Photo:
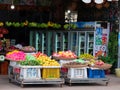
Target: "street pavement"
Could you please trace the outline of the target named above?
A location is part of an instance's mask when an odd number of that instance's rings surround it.
[[[52,85],[42,84],[36,85],[34,84],[30,85],[26,85],[22,88],[19,84],[15,82],[9,83],[9,80],[7,75],[0,75],[0,90],[120,90],[120,78],[119,78],[114,75],[107,75],[106,77],[110,79],[108,85],[106,86],[107,85],[101,82],[93,83],[87,83],[81,84],[83,83],[76,84],[72,84],[70,87],[68,84],[64,84],[63,87],[61,87],[58,85]]]

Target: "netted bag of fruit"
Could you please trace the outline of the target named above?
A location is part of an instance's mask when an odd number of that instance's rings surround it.
[[[88,60],[95,59],[95,57],[93,55],[86,53],[82,54],[77,57],[85,60]]]

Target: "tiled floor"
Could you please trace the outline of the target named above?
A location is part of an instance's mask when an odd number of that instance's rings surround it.
[[[60,89],[65,90],[120,90],[120,78],[119,78],[114,75],[107,75],[108,78],[110,78],[110,80],[107,86],[106,86],[102,83],[98,83],[92,84],[88,83],[90,84],[72,84],[72,86],[67,85],[63,85],[63,87],[60,87],[56,85],[44,85],[42,84],[38,85],[32,84],[34,85],[25,85],[25,86],[24,88],[20,87],[20,85],[16,83],[9,83],[9,80],[7,75],[0,75],[0,90],[62,90]]]

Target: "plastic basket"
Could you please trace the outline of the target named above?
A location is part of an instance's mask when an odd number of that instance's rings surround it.
[[[60,78],[60,68],[43,68],[42,71],[42,78],[45,79],[56,79]]]
[[[67,77],[70,78],[87,78],[87,68],[85,67],[81,68],[68,68],[68,70]]]
[[[101,69],[94,69],[88,68],[88,78],[105,78],[105,71]]]
[[[32,66],[24,66],[26,67],[21,67],[20,70],[20,78],[23,79],[41,79],[41,68],[38,66],[39,67],[35,66],[36,67]]]
[[[20,71],[20,68],[18,67],[14,67],[13,69],[13,73],[18,73],[19,75]]]
[[[119,77],[120,77],[120,68],[116,68],[115,71],[116,76]]]

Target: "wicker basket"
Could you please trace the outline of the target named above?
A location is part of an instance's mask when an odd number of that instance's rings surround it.
[[[77,58],[71,58],[59,57],[52,56],[53,59],[60,60],[73,60]]]
[[[90,67],[102,69],[106,70],[111,68],[113,66],[110,64],[105,63],[102,65],[98,65],[90,66]]]
[[[88,67],[88,64],[75,65],[71,65],[63,64],[63,67],[68,68],[77,68]]]

